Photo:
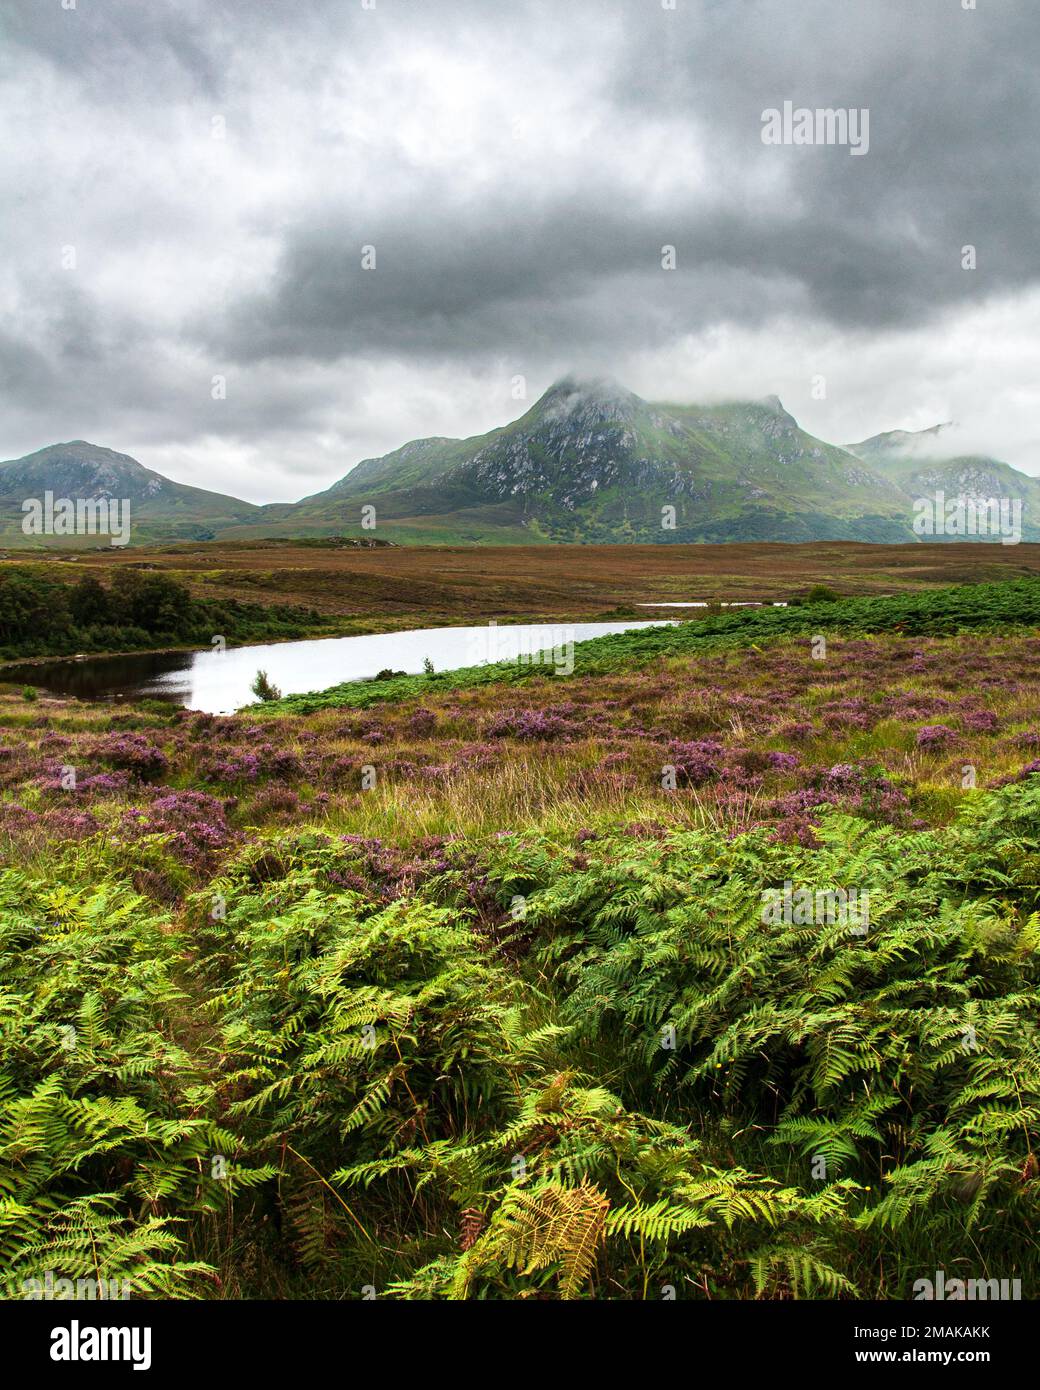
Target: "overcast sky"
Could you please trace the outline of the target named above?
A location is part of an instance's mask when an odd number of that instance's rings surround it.
[[[955,418],[964,450],[983,450],[1040,474],[1039,0],[794,0],[568,0],[317,0],[48,0],[5,0],[0,11],[0,188],[0,458],[76,437],[110,446],[180,480],[261,501],[294,499],[329,484],[360,460],[424,435],[473,435],[516,416],[563,372],[609,373],[646,398],[691,401],[776,394],[809,430],[835,443]],[[869,149],[763,144],[763,112],[784,105],[869,109]],[[676,247],[676,270],[662,270],[662,246]],[[513,377],[525,377],[528,402],[512,398]],[[963,269],[962,246],[976,246],[977,268]],[[362,247],[375,246],[376,269],[362,268]],[[226,400],[212,398],[216,376],[226,378]]]

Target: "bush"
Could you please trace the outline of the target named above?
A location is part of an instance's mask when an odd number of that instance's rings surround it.
[[[177,580],[164,574],[117,568],[109,588],[92,575],[84,575],[71,585],[33,566],[11,566],[0,569],[0,656],[18,657],[85,652],[133,650],[168,643],[208,646],[217,632],[229,640],[245,641],[284,636],[306,636],[322,623],[312,610],[193,598],[189,590]]]
[[[270,681],[266,672],[261,669],[257,673],[250,687],[252,693],[265,702],[281,699],[281,691]]]

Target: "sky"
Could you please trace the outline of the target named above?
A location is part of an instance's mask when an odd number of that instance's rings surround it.
[[[562,374],[609,375],[647,399],[695,402],[777,395],[805,428],[833,443],[954,420],[958,452],[986,452],[1040,475],[1039,4],[1030,0],[784,0],[60,0],[5,0],[0,15],[0,187],[0,459],[79,437],[113,448],[181,481],[260,501],[292,500],[328,486],[358,462],[418,437],[475,435],[518,416]],[[785,107],[868,112],[866,145],[765,143],[765,113]]]

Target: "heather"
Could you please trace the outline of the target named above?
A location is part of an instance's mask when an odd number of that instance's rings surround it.
[[[301,814],[318,823],[365,834],[486,833],[524,823],[570,830],[648,820],[733,831],[764,825],[779,837],[796,832],[828,805],[903,828],[947,819],[970,791],[1015,775],[1035,757],[1038,640],[1029,636],[906,640],[883,637],[833,640],[825,660],[813,660],[809,641],[710,655],[694,663],[673,658],[655,668],[588,677],[543,675],[525,682],[521,701],[515,688],[491,686],[359,711],[326,709],[304,717],[253,711],[229,718],[179,711],[106,713],[70,703],[9,699],[0,732],[0,782],[5,822],[27,811],[60,834],[71,813],[95,815],[118,841],[126,809],[147,817],[154,803],[174,793],[203,793],[224,809],[237,836],[280,816]],[[63,787],[63,769],[75,778]]]
[[[980,1268],[1036,1286],[1037,1094],[1040,639],[1026,626],[941,633],[834,631],[820,660],[807,633],[691,647],[678,639],[565,677],[534,669],[517,681],[424,680],[408,697],[225,716],[0,696],[0,1178],[8,1204],[0,1233],[7,1294],[42,1268],[131,1280],[137,1296],[385,1298],[703,1298],[904,1298],[917,1278]],[[799,902],[839,904],[852,892],[869,893],[868,917],[804,917]]]
[[[811,634],[852,635],[893,632],[906,636],[940,636],[975,630],[998,634],[1035,628],[1040,622],[1040,580],[1030,579],[989,584],[965,584],[930,591],[821,601],[793,600],[789,605],[715,613],[693,622],[630,631],[585,641],[575,647],[575,672],[580,676],[595,676],[648,667],[668,658],[699,657],[717,650]],[[267,706],[269,712],[287,711],[305,713],[327,707],[365,708],[389,700],[486,685],[522,684],[539,677],[543,667],[538,663],[498,662],[455,671],[349,682],[326,691],[290,695]]]

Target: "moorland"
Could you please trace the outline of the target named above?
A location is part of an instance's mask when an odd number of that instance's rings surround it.
[[[264,604],[275,618],[288,606],[314,611],[341,632],[486,621],[580,621],[616,616],[655,616],[637,605],[689,601],[788,601],[821,584],[847,596],[890,594],[955,584],[1018,578],[1040,572],[1040,545],[1025,543],[1013,546],[954,543],[880,546],[849,542],[799,544],[507,546],[359,546],[356,540],[332,537],[319,539],[167,544],[120,549],[109,546],[54,553],[0,552],[0,581],[13,570],[72,586],[88,574],[109,588],[121,571],[164,575],[186,586],[194,600]]]
[[[936,588],[960,547],[842,548],[849,599],[820,594],[788,608],[710,611],[694,621],[579,645],[572,675],[516,665],[357,683],[216,717],[147,702],[117,709],[9,687],[0,694],[0,1244],[7,1296],[20,1297],[44,1274],[123,1281],[131,1296],[534,1299],[909,1298],[920,1278],[1016,1278],[1035,1289],[1040,986],[1040,578]],[[582,608],[686,594],[708,574],[684,547],[682,573],[644,575],[583,547],[572,552]],[[224,601],[247,593],[257,551],[221,552],[221,582],[210,589],[192,551],[174,547],[145,560]],[[400,613],[423,565],[448,621],[476,572],[454,553],[407,552]],[[571,613],[562,588],[486,554],[482,561],[533,615]],[[328,555],[319,562],[342,581],[325,613],[388,577],[383,553]],[[764,597],[796,597],[829,563],[796,555]],[[132,557],[92,556],[51,568],[100,574]],[[985,562],[999,572],[1031,561],[993,546]],[[307,586],[284,575],[271,589],[296,600]],[[840,908],[851,892],[870,907],[851,921]],[[485,584],[479,614],[501,600]]]

